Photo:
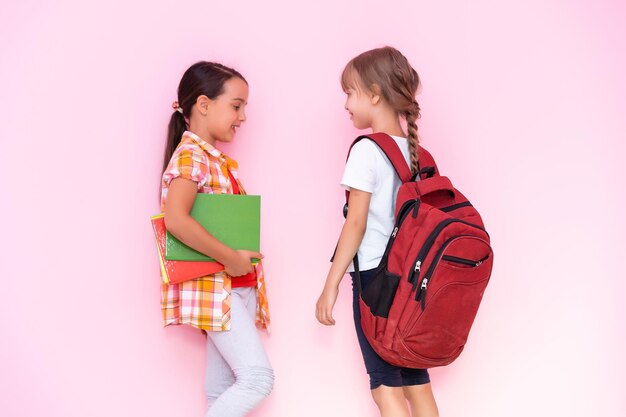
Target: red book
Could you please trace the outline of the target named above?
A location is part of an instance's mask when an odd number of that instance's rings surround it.
[[[200,261],[172,261],[165,259],[166,241],[166,231],[163,214],[150,217],[153,228],[160,262],[162,279],[165,284],[174,284],[193,279],[213,274],[224,270],[224,266],[218,262]]]

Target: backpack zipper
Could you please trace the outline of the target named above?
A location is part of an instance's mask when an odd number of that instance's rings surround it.
[[[458,238],[467,237],[475,237],[472,235],[458,235],[450,238],[441,246],[422,280],[419,290],[416,295],[415,300],[421,302],[422,310],[425,310],[425,301],[427,288],[435,269],[441,259],[466,264],[475,267],[481,265],[489,256],[489,255],[477,261],[457,257],[449,255],[441,255],[450,243]]]
[[[413,284],[412,289],[415,290],[418,282],[422,264],[438,236],[444,228],[453,223],[462,223],[481,230],[486,231],[481,227],[459,219],[451,218],[453,219],[447,219],[438,224],[428,237],[417,256],[414,269],[409,278],[409,282]]]
[[[477,261],[469,259],[463,258],[458,257],[450,255],[445,255],[440,259],[455,263],[457,263],[474,267],[479,266],[483,261],[484,260],[479,260]]]
[[[399,215],[392,233],[392,237],[395,237],[401,225],[409,213],[412,207],[416,213],[419,209],[420,203],[420,199],[414,199],[414,200],[410,200],[404,203],[399,212]],[[416,207],[413,206],[416,205]]]
[[[418,199],[413,199],[415,200],[410,200],[404,203],[399,212],[398,218],[395,224],[386,248],[384,253],[382,259],[386,259],[397,234],[403,222],[411,211],[412,208],[414,213],[417,213],[419,209],[421,201]]]

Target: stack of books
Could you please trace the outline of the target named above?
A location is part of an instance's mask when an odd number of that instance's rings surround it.
[[[197,221],[216,238],[226,245],[237,250],[260,251],[260,196],[250,195],[215,194],[198,194],[190,214]],[[212,258],[193,249],[179,241],[166,230],[163,213],[151,217],[160,265],[162,281],[167,284],[173,284],[213,274],[223,270],[224,266]],[[259,262],[253,258],[252,263]]]

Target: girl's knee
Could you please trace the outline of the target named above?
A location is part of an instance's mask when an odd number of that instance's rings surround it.
[[[378,389],[373,389],[371,392],[372,397],[375,403],[380,407],[384,405],[387,400],[388,402],[389,394],[391,394],[387,392],[383,389],[380,389],[380,387],[376,388]]]
[[[402,389],[398,387],[393,387],[381,385],[376,388],[371,390],[372,398],[379,408],[384,408],[390,405],[397,403],[402,400],[403,404],[405,400],[403,396]]]
[[[248,367],[234,370],[236,378],[236,384],[239,384],[242,388],[255,393],[263,397],[267,397],[272,391],[274,384],[274,373],[272,368],[260,367]]]

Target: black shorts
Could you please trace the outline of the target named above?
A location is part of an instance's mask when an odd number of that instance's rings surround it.
[[[353,293],[353,310],[356,332],[367,372],[370,378],[370,389],[375,389],[382,385],[392,387],[397,387],[426,384],[430,382],[428,371],[425,369],[417,369],[397,367],[386,362],[375,352],[367,340],[363,332],[361,325],[361,316],[359,306],[359,298],[355,283],[354,273],[349,273],[352,277]],[[362,289],[365,289],[373,277],[374,269],[366,271],[360,271]]]

